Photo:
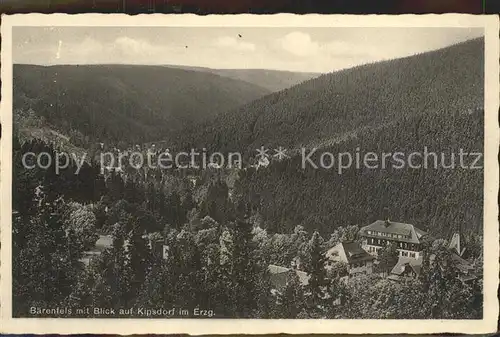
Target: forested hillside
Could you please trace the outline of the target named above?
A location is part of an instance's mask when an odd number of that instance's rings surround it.
[[[58,67],[16,66],[13,151],[12,240],[13,316],[33,318],[32,308],[136,308],[184,308],[194,315],[194,309],[210,309],[216,318],[463,319],[482,318],[482,278],[466,285],[457,276],[457,265],[446,239],[461,226],[475,274],[482,275],[483,160],[476,155],[461,157],[463,153],[482,153],[484,136],[483,77],[483,40],[475,40],[431,53],[354,68],[313,79],[283,91],[269,95],[215,117],[223,108],[266,94],[265,89],[212,74],[161,67],[120,66]],[[325,270],[326,251],[340,243],[355,239],[360,227],[380,218],[386,206],[391,220],[410,223],[430,232],[432,238],[422,246],[424,259],[418,276],[399,283],[372,272],[341,281],[341,269],[328,274]],[[178,149],[188,151],[194,146],[207,148],[207,152],[233,150],[255,158],[257,148],[287,147],[290,159],[270,158],[269,165],[239,168],[219,166],[196,167],[133,165],[132,155],[151,155],[153,163],[168,150],[162,145],[136,147],[130,142],[154,140],[163,135],[173,153]],[[293,264],[310,278],[304,284],[296,274],[281,292],[273,285],[271,267],[284,268]],[[370,151],[379,159],[338,170],[338,153],[346,153],[363,158]],[[72,156],[59,173],[59,151],[89,151],[89,161],[81,162]],[[114,169],[95,161],[96,155],[108,150],[120,158]],[[98,141],[123,142],[128,149],[88,149],[87,144]],[[77,312],[41,313],[40,317],[90,317]],[[92,250],[101,234],[112,244],[97,254]],[[304,168],[300,146],[307,153],[315,151]],[[327,166],[333,157],[336,165],[321,167],[321,154],[327,152]],[[133,312],[108,317],[145,317]],[[426,151],[432,153],[426,167],[422,156]],[[193,122],[214,115],[211,122]],[[58,161],[49,166],[47,155]],[[419,154],[409,167],[410,155]]]
[[[190,310],[182,317],[201,318],[193,312],[206,307],[211,313],[209,317],[228,318],[442,319],[477,319],[482,317],[482,281],[466,285],[456,277],[455,264],[445,240],[436,240],[425,250],[436,256],[435,263],[425,262],[418,278],[399,283],[374,274],[354,277],[347,284],[341,280],[339,273],[327,274],[324,267],[326,250],[345,240],[352,240],[359,228],[355,226],[341,226],[323,235],[298,226],[287,232],[272,233],[260,226],[266,224],[255,209],[249,213],[241,194],[243,186],[235,186],[232,197],[218,170],[204,172],[194,185],[179,172],[155,172],[151,175],[137,173],[99,175],[99,166],[85,164],[79,174],[74,174],[77,163],[73,162],[58,175],[54,169],[27,169],[21,165],[21,158],[27,153],[47,153],[55,155],[56,148],[37,140],[21,143],[13,137],[13,180],[13,313],[14,317],[33,317],[32,308],[67,308],[71,310],[36,312],[37,317],[145,317],[136,309],[123,314],[118,311],[124,308],[159,308],[182,307]],[[295,276],[282,291],[277,292],[268,268],[270,264],[288,266],[298,258],[301,262],[301,270],[311,276],[305,285]],[[102,233],[107,233],[112,244],[85,263],[85,257]],[[113,308],[114,312],[104,315],[92,311],[81,314],[73,308]],[[295,182],[288,181],[297,197],[303,197]],[[337,196],[335,205],[342,206],[349,197]],[[204,197],[197,196],[196,185],[207,189]],[[480,252],[482,238],[476,234],[477,241],[473,251]],[[168,257],[161,256],[161,245],[168,248]],[[478,269],[482,268],[482,259],[477,253]],[[326,179],[303,182],[324,184]],[[377,191],[373,191],[372,198],[378,198]],[[291,176],[280,175],[284,180]]]
[[[364,65],[330,74],[326,74],[283,91],[266,96],[237,109],[218,116],[215,120],[195,126],[189,132],[185,132],[184,146],[209,146],[220,151],[252,151],[264,144],[268,146],[283,146],[289,148],[305,146],[324,146],[370,128],[389,123],[406,116],[414,116],[426,113],[435,114],[447,114],[453,111],[481,107],[483,98],[483,39],[477,39],[440,50],[410,57],[372,64]]]
[[[271,149],[280,146],[287,147],[296,157],[281,162],[273,161],[271,165],[258,171],[249,170],[241,173],[240,187],[244,190],[243,194],[262,215],[268,229],[277,232],[287,232],[299,224],[310,230],[316,229],[326,234],[342,224],[366,224],[373,219],[380,218],[383,207],[390,207],[392,219],[413,223],[421,228],[427,228],[439,236],[447,236],[461,224],[470,231],[480,231],[482,227],[482,199],[483,169],[461,169],[459,161],[459,151],[483,153],[483,40],[479,39],[422,55],[369,65],[322,76],[287,90],[260,99],[230,113],[220,116],[215,122],[196,127],[195,132],[185,134],[188,138],[181,146],[211,146],[214,151],[242,151],[254,156],[262,144]],[[366,152],[376,152],[380,158],[383,153],[403,152],[406,157],[413,152],[423,152],[425,147],[438,155],[438,168],[412,169],[407,166],[399,169],[384,168],[371,169],[351,167],[340,175],[336,169],[301,168],[301,156],[291,150],[304,146],[308,154],[314,147],[319,149],[313,160],[318,164],[320,153],[327,151],[335,154],[349,152],[354,156],[358,147],[362,159]],[[443,169],[441,152],[448,167],[454,155],[455,169]],[[466,159],[466,165],[470,166],[475,158]]]
[[[258,98],[269,93],[267,89],[242,81],[219,76],[211,73],[155,66],[102,65],[82,66],[54,66],[14,65],[14,110],[31,110],[66,134],[72,136],[72,141],[84,146],[91,142],[111,142],[116,144],[121,141],[126,143],[152,141],[164,138],[171,133],[182,129],[190,123],[199,122]]]
[[[285,71],[264,69],[216,69],[200,67],[174,66],[183,69],[208,72],[225,77],[241,80],[263,87],[273,92],[275,92],[286,89],[305,81],[320,76],[322,73],[300,72]]]
[[[466,153],[483,153],[483,109],[468,113],[457,109],[444,115],[428,113],[414,117],[407,117],[379,128],[367,129],[358,136],[316,151],[310,160],[319,167],[321,153],[326,151],[334,154],[336,162],[338,153],[351,152],[353,159],[353,166],[339,173],[336,165],[329,169],[321,168],[315,169],[309,164],[302,170],[301,155],[281,162],[274,162],[269,167],[245,171],[239,182],[252,202],[259,210],[270,231],[288,232],[295,226],[300,224],[310,231],[317,230],[327,235],[335,228],[348,224],[364,225],[381,218],[383,207],[389,207],[391,220],[413,223],[420,228],[429,230],[438,237],[448,237],[462,225],[467,232],[481,233],[483,224],[483,170],[469,168],[475,158],[464,156],[464,168],[460,167],[459,157],[460,147]],[[410,168],[407,163],[401,168],[392,158],[386,161],[386,168],[382,167],[381,155],[402,152],[406,157],[413,153],[423,154],[426,148],[437,155],[438,168],[434,168],[434,157],[429,155],[428,168]],[[364,167],[362,161],[359,170],[355,165],[355,156],[358,147],[361,161],[368,152],[376,153],[379,158],[377,169]],[[442,168],[442,153],[447,167],[455,162],[455,168]],[[415,165],[425,164],[422,157],[414,159]],[[483,167],[482,159],[475,165]],[[372,162],[373,167],[378,163]]]

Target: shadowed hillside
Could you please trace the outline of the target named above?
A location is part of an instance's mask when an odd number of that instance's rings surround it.
[[[324,146],[343,139],[364,129],[392,122],[399,118],[427,113],[445,114],[451,111],[480,107],[483,99],[483,56],[484,48],[482,39],[477,39],[447,48],[410,57],[361,66],[321,76],[280,92],[271,94],[232,111],[219,116],[213,121],[195,127],[187,134],[183,145],[211,146],[216,150],[250,151],[263,145],[293,148],[303,146]]]
[[[281,91],[281,90],[286,89],[310,79],[321,76],[321,73],[298,72],[274,70],[262,69],[215,69],[200,67],[176,66],[168,66],[171,67],[175,67],[188,70],[203,71],[234,79],[246,81],[267,89],[273,92]]]
[[[78,141],[85,143],[90,141],[129,142],[139,142],[160,139],[174,131],[180,130],[190,123],[198,122],[253,100],[269,93],[266,89],[243,81],[222,77],[211,73],[191,71],[158,66],[101,65],[89,66],[50,66],[14,65],[14,108],[27,110],[31,108],[37,114],[44,117],[47,121],[68,135],[77,131],[84,137]]]
[[[198,126],[182,146],[211,146],[212,150],[241,151],[255,157],[255,150],[263,145],[270,149],[285,146],[293,158],[281,162],[273,161],[269,167],[256,170],[242,171],[237,194],[247,199],[262,216],[268,230],[287,233],[299,223],[308,229],[329,233],[336,227],[352,223],[363,225],[382,216],[382,208],[390,207],[392,219],[410,222],[440,235],[447,235],[461,224],[469,231],[478,232],[482,231],[482,197],[483,169],[460,169],[458,155],[461,147],[465,152],[483,152],[484,123],[483,118],[483,39],[478,39],[440,50],[406,58],[362,66],[322,76],[284,91],[267,96],[232,112],[219,116],[215,122]],[[391,168],[395,160],[389,160],[385,169],[379,164],[377,169],[351,167],[339,174],[335,166],[331,169],[301,168],[301,156],[289,150],[304,146],[308,153],[314,148],[319,148],[311,160],[318,165],[321,152],[332,152],[337,162],[337,153],[349,152],[354,157],[358,147],[361,158],[369,151],[379,154],[401,152],[407,156],[413,152],[422,152],[426,146],[429,152],[436,152],[441,162],[441,151],[445,156],[446,165],[450,165],[451,153],[455,155],[456,169],[412,169],[407,166],[397,169]],[[465,165],[471,165],[473,158],[468,158]],[[477,164],[482,167],[482,159]]]

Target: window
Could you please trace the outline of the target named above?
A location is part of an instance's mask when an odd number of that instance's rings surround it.
[[[411,255],[410,256],[413,258],[415,258],[415,253],[413,252],[409,254]]]

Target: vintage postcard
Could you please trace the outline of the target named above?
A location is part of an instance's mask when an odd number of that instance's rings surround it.
[[[321,333],[490,333],[496,331],[498,312],[499,249],[498,202],[499,21],[497,16],[447,15],[360,16],[336,15],[208,16],[182,15],[2,15],[1,34],[2,127],[1,152],[1,333],[100,333],[123,334],[166,333],[208,334]]]

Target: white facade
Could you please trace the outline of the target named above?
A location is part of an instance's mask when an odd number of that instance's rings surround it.
[[[420,257],[420,252],[407,249],[405,249],[397,248],[400,257],[405,257],[417,259]],[[366,241],[363,241],[362,247],[370,254],[376,257],[378,256],[378,252],[383,248],[381,246],[371,245],[367,244]]]

